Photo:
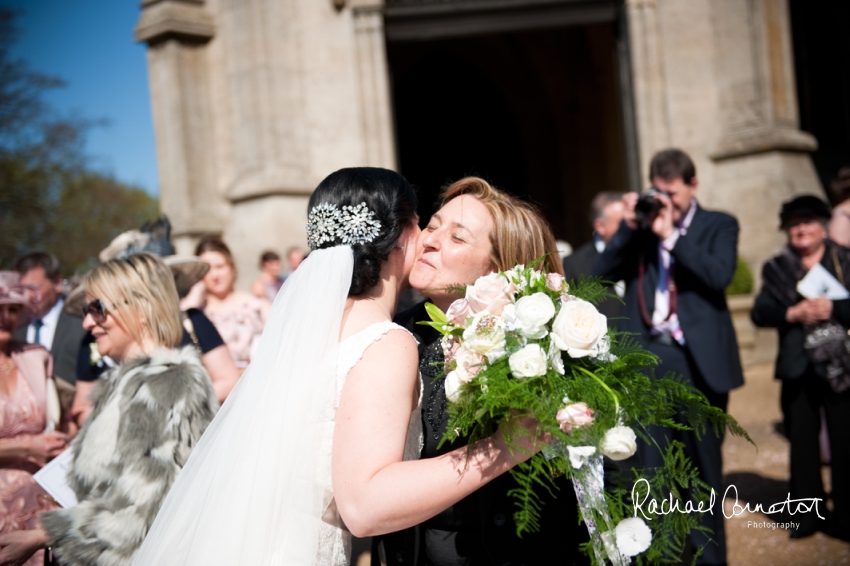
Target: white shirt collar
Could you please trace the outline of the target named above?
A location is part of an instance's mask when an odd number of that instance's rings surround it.
[[[606,243],[594,232],[593,239],[594,245],[598,253],[601,254],[605,251]]]
[[[39,343],[49,350],[51,349],[56,330],[58,323],[58,319],[64,305],[64,298],[60,297],[51,309],[41,318],[42,326],[39,332]],[[27,332],[27,342],[35,342],[35,331],[34,320],[28,325]]]

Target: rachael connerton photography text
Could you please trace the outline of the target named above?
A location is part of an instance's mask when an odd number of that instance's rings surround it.
[[[665,515],[675,512],[690,514],[694,512],[714,514],[714,507],[717,501],[715,490],[711,490],[708,501],[700,501],[696,503],[690,500],[683,502],[668,492],[668,497],[660,500],[650,497],[651,491],[649,482],[644,478],[640,478],[633,484],[632,495],[634,517],[638,517],[638,512],[647,520],[653,520],[649,515]],[[721,504],[721,511],[727,519],[747,513],[760,513],[769,515],[784,512],[792,515],[814,511],[820,519],[825,520],[819,510],[819,503],[824,501],[820,498],[812,498],[790,499],[790,492],[784,500],[766,506],[761,503],[739,503],[738,490],[734,484],[730,484],[725,491]],[[725,503],[730,496],[734,498],[730,511],[726,512]],[[643,486],[639,491],[638,486]]]

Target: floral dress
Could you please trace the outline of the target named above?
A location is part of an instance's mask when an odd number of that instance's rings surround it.
[[[204,314],[208,317],[218,331],[226,345],[238,368],[243,369],[249,365],[253,353],[256,348],[264,327],[262,310],[267,305],[264,300],[247,294],[239,293],[238,300],[233,303],[218,305],[214,308],[207,305],[203,309]]]
[[[39,514],[59,507],[33,479],[33,475],[42,465],[29,459],[14,459],[12,460],[0,460],[0,534],[39,527]],[[18,370],[16,390],[10,395],[0,394],[0,438],[5,439],[27,434],[39,434],[45,429],[45,411],[37,405],[36,400],[27,382]],[[43,550],[40,550],[25,562],[25,566],[35,566],[43,564]]]

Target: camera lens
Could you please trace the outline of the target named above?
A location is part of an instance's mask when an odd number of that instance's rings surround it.
[[[635,206],[635,215],[637,221],[644,225],[650,224],[658,214],[663,204],[653,196],[658,192],[653,188],[639,198]]]

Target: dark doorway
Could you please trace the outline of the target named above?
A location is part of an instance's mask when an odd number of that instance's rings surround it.
[[[442,185],[468,175],[479,175],[501,188],[539,204],[558,236],[577,246],[590,239],[589,202],[598,191],[628,191],[628,179],[617,53],[616,23],[607,22],[579,26],[422,41],[388,41],[388,56],[392,78],[400,170],[419,189],[422,202],[420,214],[427,219]]]
[[[819,177],[825,187],[829,187],[839,168],[850,165],[850,44],[847,40],[847,26],[850,21],[850,2],[812,2],[805,0],[790,0],[790,7],[801,129],[813,134],[818,142],[818,149],[811,155]]]

